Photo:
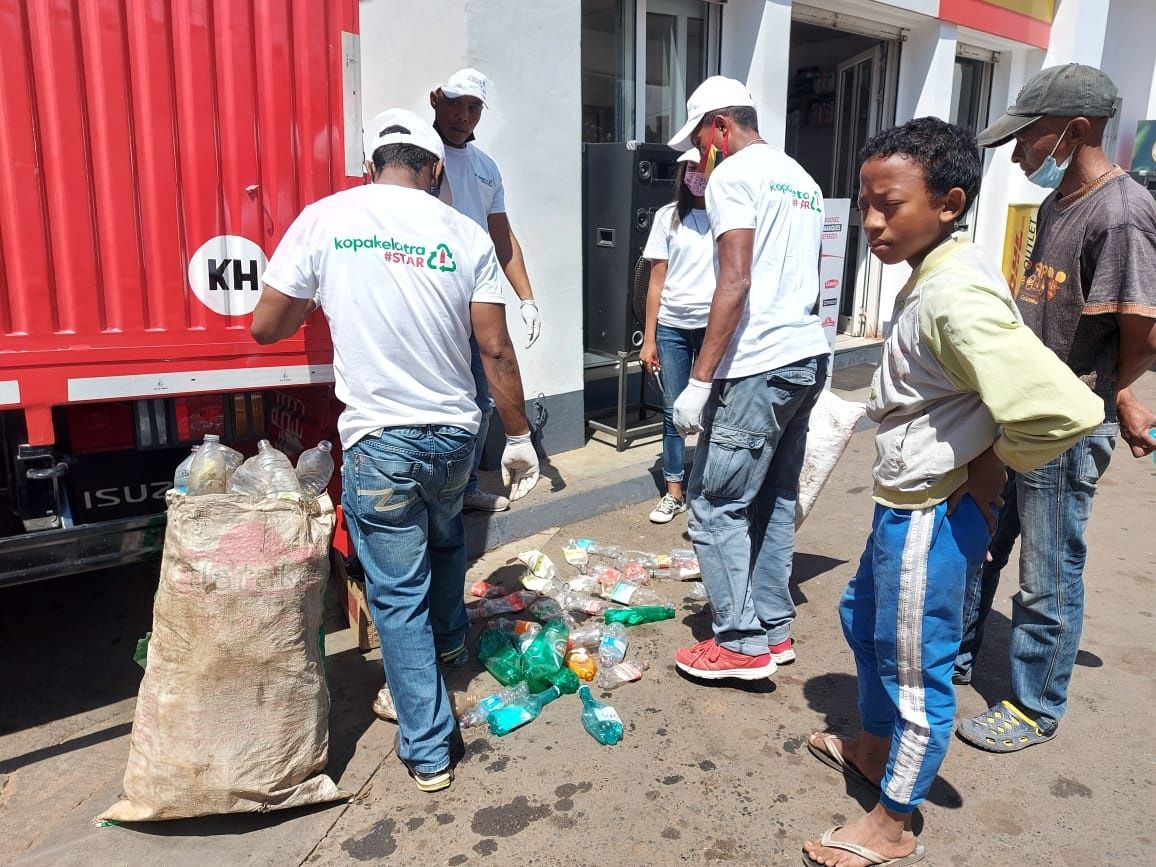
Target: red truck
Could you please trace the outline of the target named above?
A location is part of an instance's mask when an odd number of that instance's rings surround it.
[[[331,343],[323,318],[316,314],[295,338],[270,347],[257,346],[247,333],[267,256],[304,205],[362,180],[358,4],[356,0],[16,0],[0,4],[0,118],[0,488],[0,586],[140,560],[160,553],[165,495],[177,463],[209,432],[250,454],[263,437],[291,455],[323,438],[335,438]]]

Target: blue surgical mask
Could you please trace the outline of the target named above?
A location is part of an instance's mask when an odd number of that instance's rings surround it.
[[[1034,172],[1028,176],[1028,180],[1037,185],[1047,189],[1057,189],[1060,185],[1071,162],[1074,152],[1060,166],[1055,159],[1054,155],[1069,127],[1070,123],[1064,130],[1052,151],[1045,159],[1042,165]]]

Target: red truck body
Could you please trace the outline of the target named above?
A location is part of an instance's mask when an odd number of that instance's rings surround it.
[[[291,453],[333,431],[332,352],[325,321],[317,313],[295,337],[271,347],[256,346],[247,332],[267,257],[305,204],[361,181],[358,0],[18,0],[0,4],[0,117],[0,409],[6,501],[0,501],[0,583],[47,577],[156,553],[165,487],[174,466],[206,432],[217,432],[245,448],[266,435]]]

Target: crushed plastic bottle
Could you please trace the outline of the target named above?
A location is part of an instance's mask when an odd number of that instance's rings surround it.
[[[597,621],[592,621],[576,626],[570,630],[568,647],[572,649],[576,647],[597,648],[601,643],[606,627]]]
[[[495,709],[488,715],[489,732],[497,736],[504,736],[537,718],[546,705],[559,697],[563,693],[555,686],[551,686],[540,693],[528,695],[524,700]]]
[[[600,702],[593,697],[589,688],[584,686],[579,689],[578,693],[583,705],[581,720],[584,727],[591,736],[602,745],[614,745],[620,742],[623,736],[623,724],[615,709],[610,705]]]
[[[466,607],[470,621],[474,622],[492,616],[519,612],[539,601],[539,594],[528,591],[517,591],[506,596],[494,599],[485,599]]]
[[[578,545],[575,540],[571,540],[563,548],[563,554],[564,558],[568,564],[583,571],[588,564],[589,558],[586,549]]]
[[[613,690],[626,683],[633,682],[640,680],[650,664],[648,660],[642,659],[635,661],[624,661],[613,667],[605,667],[600,670],[595,680],[595,685],[605,690]]]
[[[691,580],[699,578],[701,574],[696,554],[692,549],[672,549],[671,554],[671,566],[672,576],[678,580]]]
[[[652,572],[651,568],[635,560],[630,560],[623,565],[622,572],[623,580],[630,583],[642,586],[651,584],[651,576]]]
[[[709,598],[704,584],[700,581],[691,583],[687,587],[688,591],[688,595],[692,600],[699,601],[707,601]]]
[[[592,593],[597,592],[599,585],[598,581],[592,575],[582,574],[571,579],[568,583],[567,587],[572,591],[582,593]]]
[[[597,665],[585,647],[575,647],[566,654],[566,665],[572,671],[583,681],[592,681],[597,671]]]
[[[299,482],[301,493],[314,498],[319,497],[327,488],[334,472],[335,466],[332,456],[332,443],[327,440],[321,440],[316,447],[304,451],[298,458],[295,472]]]
[[[529,695],[528,686],[523,682],[519,682],[480,699],[457,717],[462,728],[468,728],[484,724],[492,711],[504,706],[525,701]]]
[[[544,621],[559,619],[565,620],[572,619],[570,616],[555,599],[547,597],[542,597],[533,602],[529,607],[529,611],[532,616]]]
[[[598,650],[599,666],[603,668],[615,666],[624,659],[628,646],[628,640],[625,627],[620,623],[612,623],[604,627]]]
[[[550,685],[556,688],[564,695],[576,693],[580,686],[581,682],[578,677],[572,670],[564,666],[557,671],[553,673],[549,678]]]
[[[605,624],[618,623],[628,626],[657,622],[675,617],[675,608],[671,603],[662,605],[650,605],[607,610],[603,615]]]
[[[523,586],[530,590],[544,592],[554,584],[557,578],[557,570],[553,563],[547,555],[536,549],[520,553],[516,559],[527,567],[527,573],[522,580]]]
[[[568,639],[568,627],[562,620],[550,620],[521,655],[521,672],[532,693],[539,693],[550,684],[549,677],[563,667]]]
[[[612,566],[603,564],[594,568],[590,574],[597,582],[601,586],[613,586],[623,580],[623,575],[620,570]]]
[[[494,585],[484,580],[479,580],[471,584],[468,591],[470,595],[477,598],[490,599],[498,598],[508,595],[508,591],[504,588],[498,585]]]
[[[229,488],[230,492],[248,494],[252,496],[276,496],[282,494],[301,494],[302,489],[295,470],[289,459],[281,452],[273,447],[267,439],[258,442],[258,454],[244,462],[232,475]]]
[[[174,479],[173,490],[182,494],[187,494],[190,469],[191,464],[196,454],[200,448],[200,444],[191,446],[190,453],[177,467],[174,473]]]
[[[522,680],[522,658],[513,644],[510,636],[498,629],[485,629],[480,637],[478,647],[478,657],[491,675],[504,686],[510,686]]]
[[[575,593],[567,590],[553,598],[564,611],[576,612],[594,616],[601,615],[609,606],[605,600],[596,598],[588,594]]]
[[[583,539],[570,540],[567,547],[572,547],[579,548],[585,551],[588,556],[599,556],[611,559],[620,559],[622,556],[622,550],[619,546],[613,545],[606,545],[590,539],[582,538]]]
[[[664,601],[659,594],[635,584],[623,580],[611,587],[603,586],[602,591],[603,597],[619,604],[640,606],[655,605],[662,605]]]

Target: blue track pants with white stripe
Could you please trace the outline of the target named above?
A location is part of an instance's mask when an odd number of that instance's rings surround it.
[[[873,735],[891,738],[891,749],[882,783],[881,803],[891,811],[910,812],[923,801],[946,755],[954,722],[955,694],[951,679],[962,632],[963,596],[967,579],[983,562],[991,535],[977,505],[966,496],[949,516],[946,503],[910,511],[876,505],[871,532],[857,572],[839,602],[844,634],[855,656],[858,676],[858,700],[862,729]]]

